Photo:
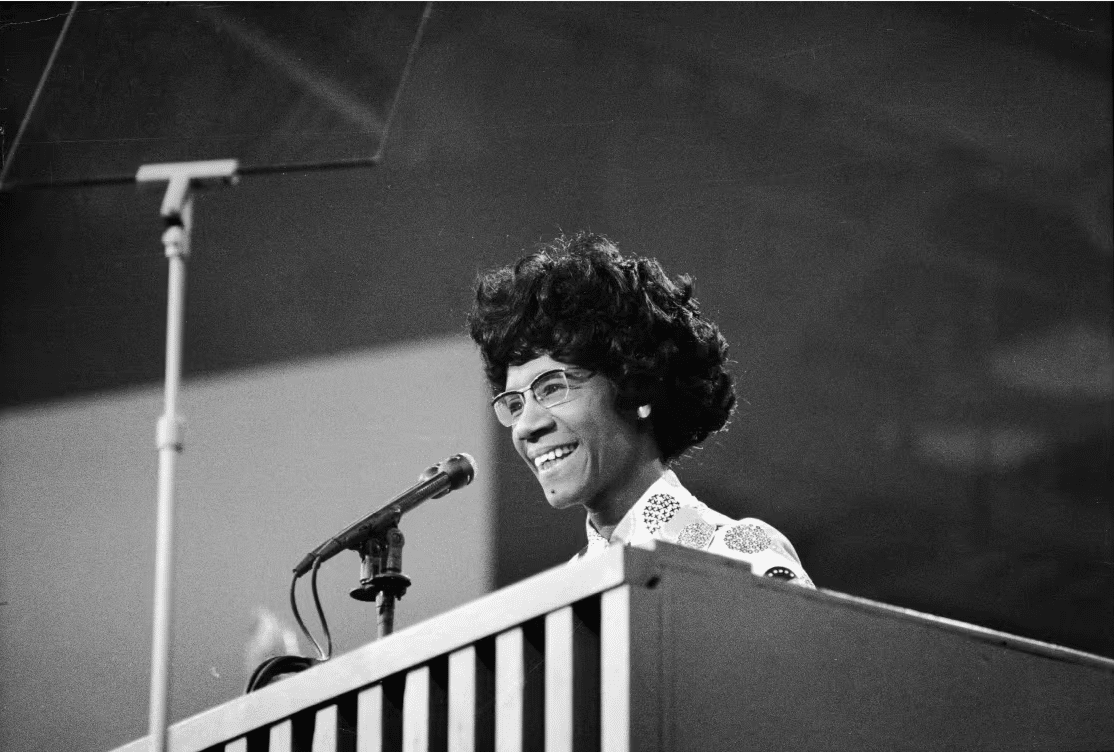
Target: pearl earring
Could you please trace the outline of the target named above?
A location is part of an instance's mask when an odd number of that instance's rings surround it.
[[[639,406],[637,410],[637,414],[640,419],[644,419],[648,418],[651,412],[651,406],[648,404],[644,404],[646,405]]]

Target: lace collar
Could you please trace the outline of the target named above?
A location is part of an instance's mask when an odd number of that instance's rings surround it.
[[[699,514],[708,508],[685,488],[672,470],[668,470],[650,486],[624,516],[615,528],[609,541],[598,532],[592,523],[590,517],[586,517],[585,525],[588,542],[587,554],[602,550],[611,545],[642,545],[658,537],[664,523],[676,517],[677,511],[686,506]]]

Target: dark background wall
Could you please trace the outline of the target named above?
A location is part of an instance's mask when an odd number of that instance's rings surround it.
[[[1109,4],[531,4],[435,4],[380,168],[320,174],[295,169],[201,196],[190,284],[187,369],[193,376],[461,331],[474,274],[562,231],[591,228],[696,279],[698,296],[731,341],[741,401],[731,427],[678,466],[681,476],[703,499],[728,514],[761,516],[791,537],[816,584],[1114,656],[1110,478],[1112,227],[1110,8]],[[256,163],[371,153],[423,8],[419,5],[107,5],[80,10],[12,178],[26,180],[133,171],[143,161],[239,156]],[[3,194],[2,405],[17,406],[155,381],[161,376],[165,263],[158,243],[157,194],[128,187]],[[582,544],[579,515],[550,513],[507,441],[497,443],[496,583],[503,584],[561,561]],[[4,130],[10,140],[68,6],[49,4],[4,8]]]

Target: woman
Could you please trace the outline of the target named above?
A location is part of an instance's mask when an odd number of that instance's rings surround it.
[[[747,561],[755,573],[813,586],[789,541],[770,525],[752,518],[735,521],[710,509],[686,490],[670,468],[674,461],[727,423],[735,403],[733,379],[726,371],[727,344],[716,326],[704,317],[692,295],[692,282],[685,276],[670,281],[655,260],[622,254],[603,236],[584,233],[560,239],[511,265],[481,276],[469,321],[472,338],[480,345],[487,378],[497,393],[492,402],[499,421],[510,429],[513,445],[537,478],[550,505],[559,509],[580,506],[586,510],[587,545],[576,558],[593,557],[611,545],[643,545],[654,538]]]

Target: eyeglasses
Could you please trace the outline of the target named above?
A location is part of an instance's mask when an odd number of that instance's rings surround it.
[[[538,375],[525,389],[504,391],[491,401],[499,422],[506,427],[513,427],[525,409],[525,394],[530,391],[540,406],[547,409],[563,403],[571,399],[571,393],[595,373],[566,369],[555,369]]]

